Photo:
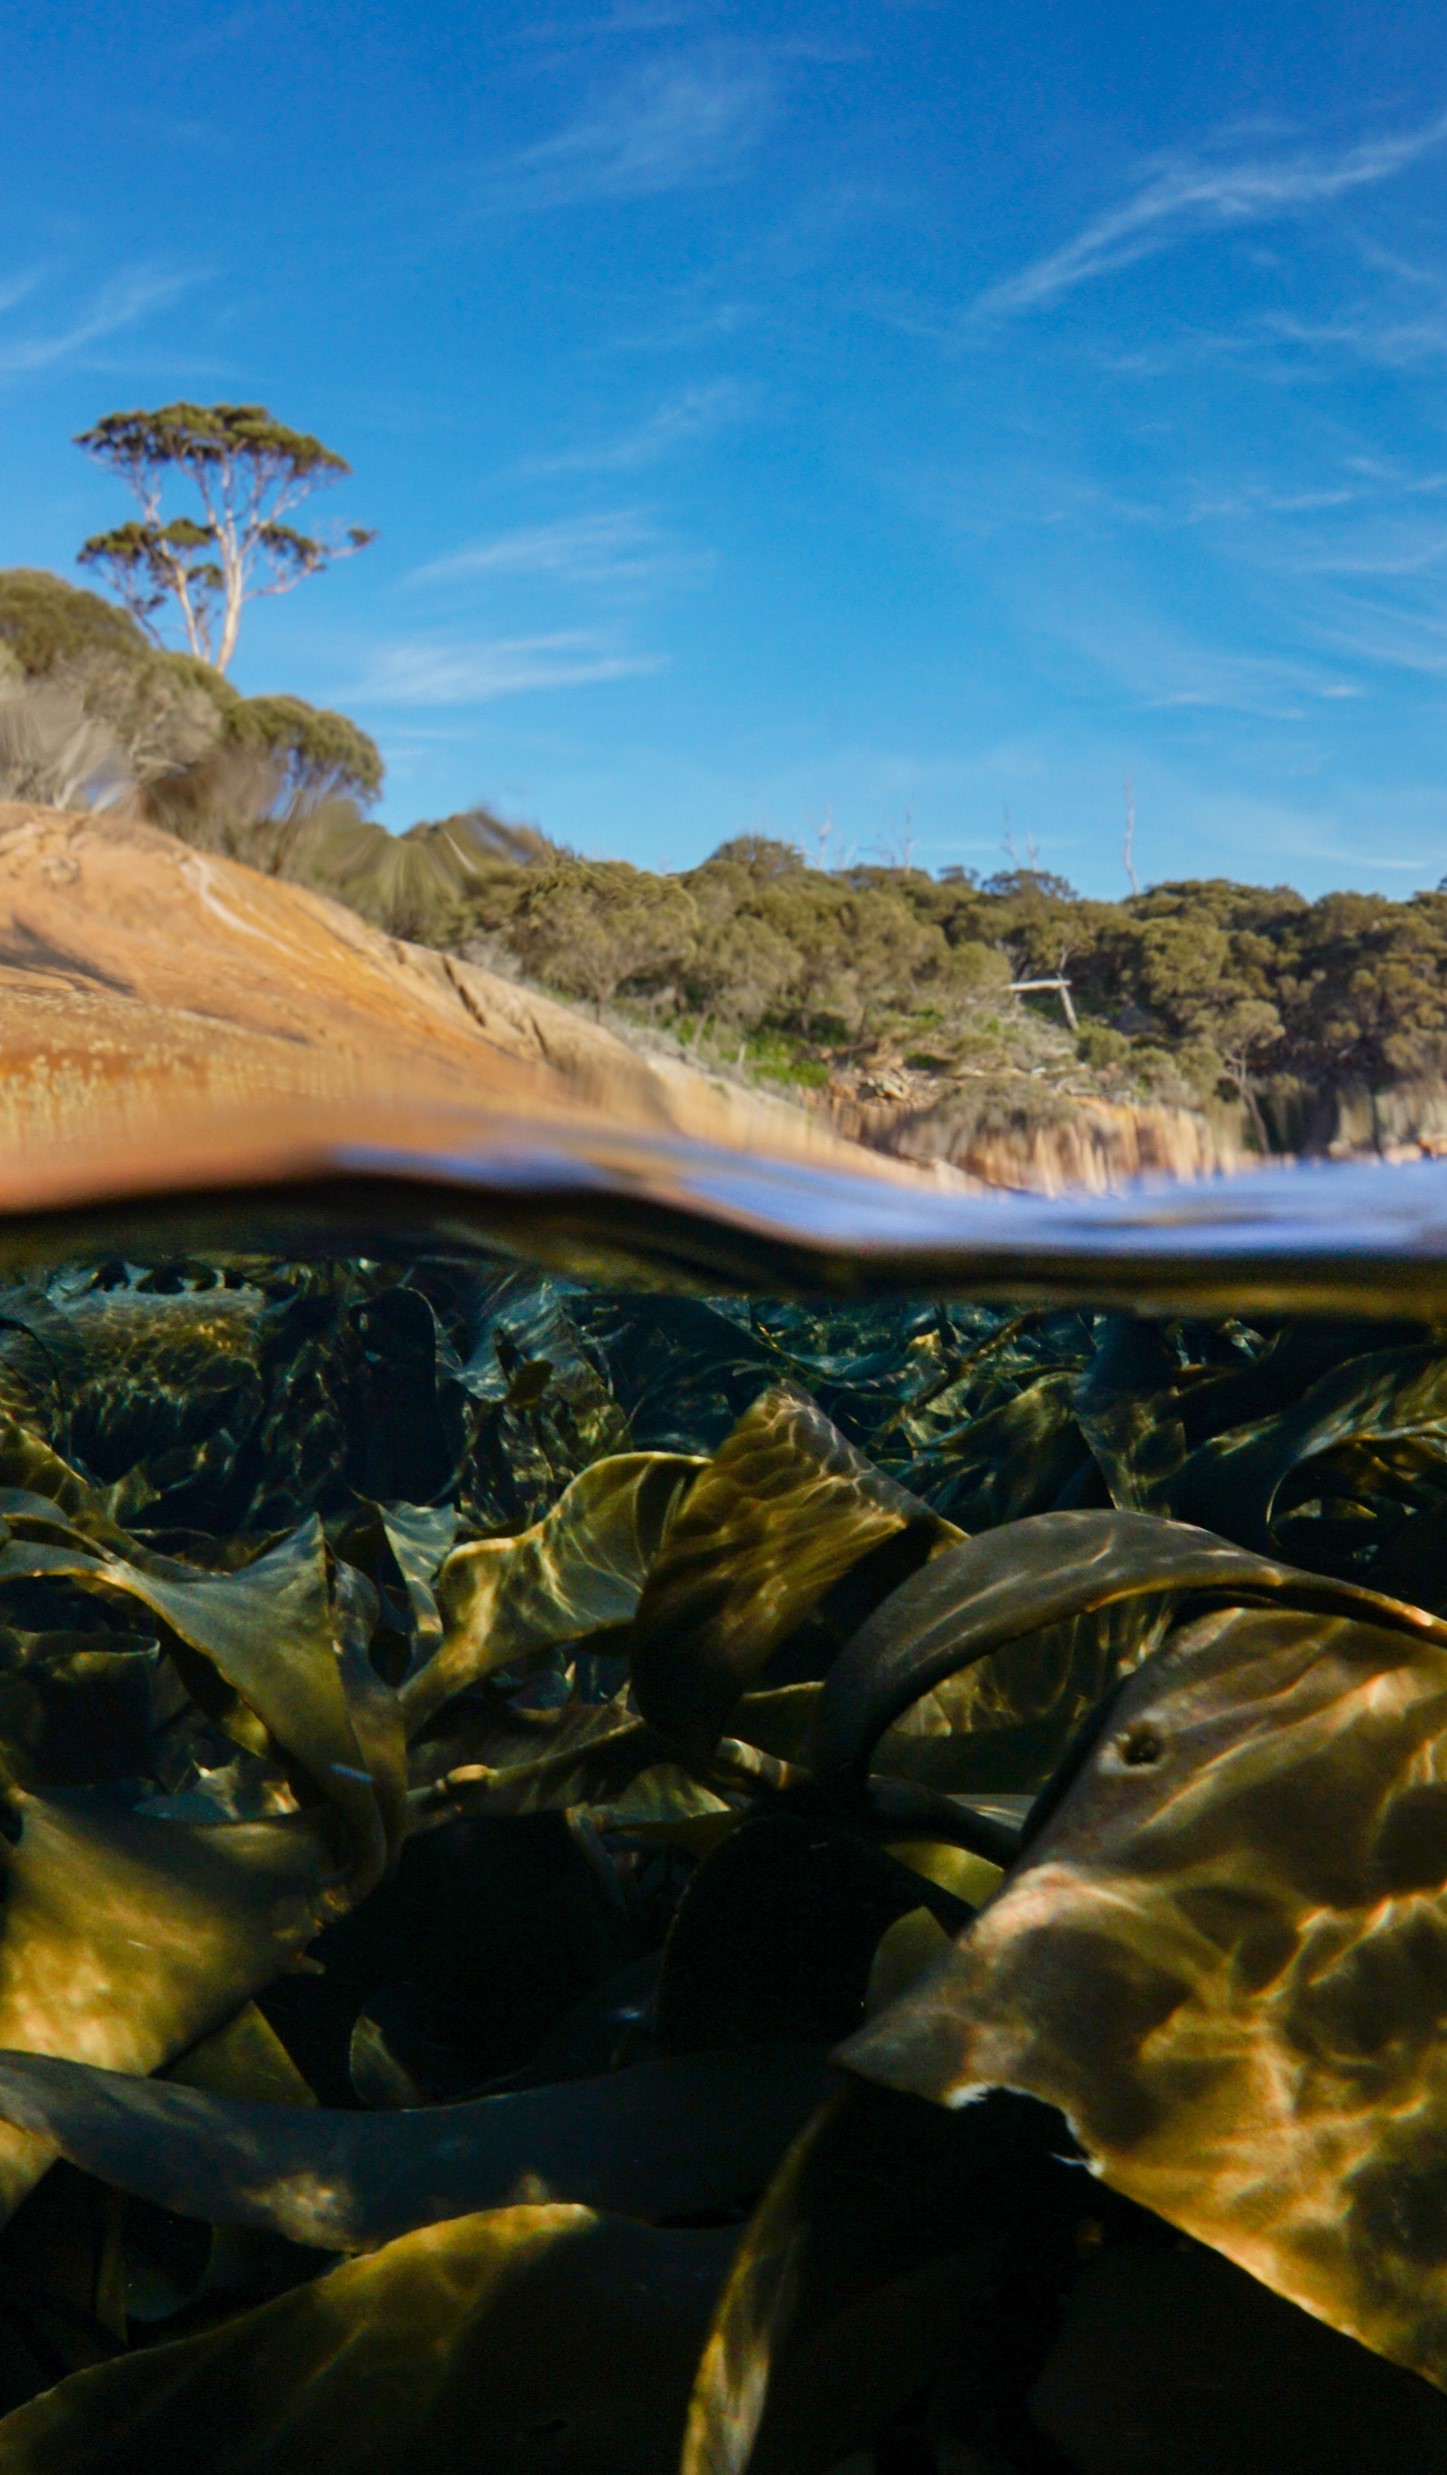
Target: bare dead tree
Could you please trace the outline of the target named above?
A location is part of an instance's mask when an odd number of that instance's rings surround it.
[[[907,872],[913,867],[913,853],[916,846],[913,828],[913,809],[906,809],[901,826],[889,828],[872,847],[886,866]]]
[[[1079,1023],[1073,1000],[1072,988],[1067,973],[1067,967],[1073,948],[1067,940],[1060,948],[1056,975],[1010,981],[1011,993],[1034,993],[1047,992],[1059,995],[1066,1020],[1072,1033],[1078,1033]]]
[[[1135,823],[1135,803],[1132,777],[1127,776],[1124,783],[1125,801],[1125,826],[1122,850],[1123,863],[1132,895],[1137,895],[1140,889],[1133,859],[1133,850]]]
[[[1269,1155],[1271,1148],[1269,1135],[1256,1093],[1253,1052],[1249,1044],[1243,1043],[1222,1053],[1223,1076],[1235,1092],[1247,1111],[1262,1155]]]

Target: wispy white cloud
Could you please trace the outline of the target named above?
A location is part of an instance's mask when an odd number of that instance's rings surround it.
[[[537,21],[520,31],[519,40],[530,43],[554,43],[565,41],[571,44],[590,39],[668,32],[697,24],[706,13],[694,0],[619,0],[603,14],[587,19],[566,21],[555,18]]]
[[[1063,603],[1056,602],[1055,633],[1142,710],[1164,713],[1211,712],[1298,723],[1319,707],[1356,700],[1363,690],[1339,659],[1330,665],[1305,653],[1266,652],[1206,640],[1159,607],[1139,610],[1117,592],[1106,589],[1076,595],[1066,617]]]
[[[1352,507],[1363,496],[1360,489],[1341,484],[1326,486],[1277,487],[1251,476],[1241,480],[1204,489],[1189,489],[1181,521],[1189,525],[1205,525],[1224,521],[1251,524],[1271,519],[1322,516]],[[1157,525],[1172,521],[1164,509],[1155,504],[1145,510],[1147,520]]]
[[[1120,658],[1107,663],[1127,682],[1132,682],[1141,706],[1155,711],[1216,711],[1287,721],[1302,720],[1313,703],[1354,701],[1363,693],[1356,681],[1325,676],[1309,664],[1283,657],[1235,652],[1219,646],[1162,646],[1154,659],[1150,650],[1137,645],[1114,648]]]
[[[1329,592],[1316,596],[1309,614],[1313,635],[1342,659],[1366,670],[1401,671],[1423,679],[1447,679],[1447,621],[1438,592],[1429,591],[1414,598],[1409,588],[1393,595],[1387,579],[1375,594],[1348,587],[1333,596]]]
[[[1410,858],[1388,857],[1375,847],[1371,850],[1371,863],[1373,867],[1415,876],[1426,876],[1429,881],[1438,864],[1437,857],[1429,853]],[[1363,857],[1362,849],[1303,843],[1298,846],[1296,856],[1339,865],[1354,871],[1360,871]]]
[[[1283,312],[1270,313],[1262,320],[1262,333],[1268,341],[1308,352],[1335,352],[1376,367],[1403,368],[1447,355],[1447,304],[1418,314],[1394,315],[1377,298],[1322,317],[1306,317]]]
[[[1436,462],[1423,469],[1417,469],[1406,459],[1373,449],[1355,452],[1345,459],[1344,469],[1363,484],[1408,500],[1418,498],[1437,498],[1447,491],[1447,468]]]
[[[174,38],[168,46],[173,61],[185,62],[212,56],[227,49],[252,42],[275,28],[282,13],[274,0],[261,0],[257,6],[243,0],[243,4],[231,8],[211,9],[205,23],[198,25],[188,34]]]
[[[477,705],[528,692],[563,689],[652,674],[664,665],[660,656],[622,651],[583,631],[558,633],[466,644],[416,641],[380,648],[354,694],[375,704],[407,706]]]
[[[43,270],[39,268],[30,268],[7,278],[0,278],[0,313],[7,311],[31,295],[43,280]]]
[[[615,438],[528,459],[526,469],[534,473],[631,471],[653,464],[677,449],[745,418],[754,404],[753,393],[732,379],[719,379],[684,388],[663,402],[631,430]]]
[[[1350,528],[1340,541],[1308,541],[1290,559],[1291,570],[1296,575],[1397,580],[1429,576],[1447,564],[1447,531],[1440,525],[1390,520]]]
[[[1043,538],[1012,590],[1012,606],[1034,632],[1070,650],[1097,684],[1105,682],[1139,711],[1191,721],[1193,715],[1291,724],[1303,751],[1350,744],[1353,706],[1370,713],[1369,729],[1421,686],[1447,682],[1447,483],[1428,437],[1420,466],[1402,457],[1346,453],[1338,436],[1286,437],[1280,473],[1159,474],[1139,507],[1097,495],[1075,525]]]
[[[1271,158],[1244,156],[1232,161],[1177,156],[1160,161],[1136,193],[1090,221],[1073,239],[980,293],[972,308],[976,318],[1002,318],[1046,308],[1072,291],[1209,230],[1244,226],[1283,217],[1389,180],[1447,143],[1447,111],[1406,132],[1362,142],[1332,154],[1302,152]]]
[[[771,60],[757,47],[719,43],[668,59],[643,62],[600,94],[563,127],[495,164],[484,181],[480,203],[496,211],[531,212],[584,203],[642,198],[730,179],[751,156],[776,114],[778,79]]]
[[[650,322],[622,330],[610,338],[610,348],[614,355],[675,353],[713,348],[764,319],[769,313],[759,298],[731,297],[700,306],[686,306],[670,317],[665,302],[654,303],[656,314]]]
[[[530,528],[519,528],[470,545],[418,568],[406,581],[417,586],[503,576],[536,577],[572,584],[632,589],[680,580],[702,564],[671,547],[644,516],[633,510],[621,510],[559,520]]]
[[[195,276],[140,268],[118,277],[102,288],[80,314],[62,326],[0,342],[0,378],[33,374],[83,356],[92,346],[138,323],[157,310],[168,306],[195,283]]]

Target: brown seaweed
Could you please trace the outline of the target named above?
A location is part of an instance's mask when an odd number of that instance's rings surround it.
[[[1198,2308],[1301,2385],[1283,2465],[1320,2392],[1388,2467],[1447,2453],[1440,2023],[1447,2014],[1447,1787],[1436,1776],[1447,1694],[1447,1351],[1428,1329],[1131,1320],[1070,1310],[648,1298],[457,1258],[286,1261],[258,1254],[36,1274],[0,1299],[0,2455],[19,2468],[491,2466],[819,2475],[874,2450],[881,2466],[1115,2469],[1128,2362],[1092,2390],[1079,2333],[1114,2292],[1154,2330]],[[1221,2383],[1218,2462],[1248,2466]],[[1195,2465],[1179,2435],[1156,2448],[1163,2471]]]

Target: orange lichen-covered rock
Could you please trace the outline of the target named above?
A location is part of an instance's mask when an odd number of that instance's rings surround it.
[[[293,1107],[320,1102],[486,1109],[525,1117],[604,1114],[612,1123],[795,1154],[907,1179],[788,1103],[746,1093],[666,1060],[653,1061],[565,1006],[487,971],[384,935],[338,903],[217,856],[199,852],[138,821],[0,804],[0,1152],[11,1158],[59,1144],[112,1144],[241,1111],[282,1121]]]

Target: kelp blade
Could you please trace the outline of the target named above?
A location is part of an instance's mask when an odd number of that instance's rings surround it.
[[[1447,2107],[1433,2037],[1447,2004],[1440,1741],[1447,1653],[1447,1431],[1435,1182],[1256,1180],[1239,1192],[1066,1204],[939,1194],[631,1138],[509,1130],[468,1156],[455,1124],[432,1150],[311,1134],[248,1188],[234,1152],[71,1197],[10,1226],[26,1271],[0,1295],[0,1781],[9,1890],[0,1946],[0,2402],[0,2450],[26,2466],[408,2464],[674,2465],[700,2360],[690,2465],[818,2470],[874,2447],[906,2464],[1035,2463],[1044,2431],[1079,2427],[1061,2313],[1088,2295],[1092,2244],[1124,2247],[1144,2292],[1181,2228],[1268,2288],[1366,2352],[1443,2380],[1430,2200]],[[584,2260],[637,2288],[620,2357],[558,2362],[548,2315],[585,2309]],[[841,2080],[844,2137],[796,2226],[774,2177],[790,2142]],[[952,2134],[968,2118],[996,2163],[965,2175]],[[1290,1319],[1346,1297],[1369,1324]],[[1066,2115],[1104,2179],[1068,2166]]]
[[[690,2379],[729,2239],[705,2232],[660,2232],[570,2206],[528,2205],[430,2227],[217,2328],[77,2375],[5,2421],[3,2462],[18,2475],[78,2475],[91,2468],[164,2467],[178,2475],[250,2475],[259,2467],[315,2470],[315,2475],[380,2475],[401,2466],[418,2475],[452,2475],[464,2465],[483,2475],[511,2475],[522,2464],[566,2466],[572,2475],[672,2475]]]
[[[1202,1615],[1127,1683],[1104,1735],[1015,1873],[954,1951],[843,2049],[842,2061],[885,2084],[956,2106],[992,2085],[1020,2089],[1061,2107],[1106,2180],[1335,2326],[1447,2388],[1447,2246],[1430,2215],[1447,2108],[1440,2021],[1447,2012],[1447,1787],[1435,1774],[1447,1716],[1447,1653],[1441,1643],[1353,1618],[1265,1608]]]
[[[309,2247],[364,2250],[429,2224],[499,2204],[520,2187],[650,2220],[698,2215],[742,2201],[757,2189],[828,2085],[822,2048],[772,2046],[651,2061],[597,2080],[575,2080],[454,2105],[380,2114],[330,2113],[232,2101],[172,2083],[125,2077],[46,2057],[0,2053],[0,2113],[102,2180],[160,2206],[226,2225],[262,2227]]]

